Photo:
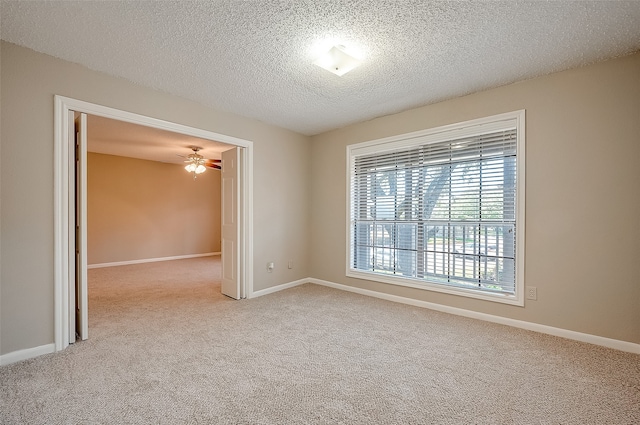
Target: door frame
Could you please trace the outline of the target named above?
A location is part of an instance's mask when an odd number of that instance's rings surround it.
[[[69,159],[70,165],[70,173],[75,172],[75,179],[69,178],[69,223],[70,231],[76,232],[75,238],[69,238],[69,263],[70,273],[75,271],[75,288],[70,283],[69,292],[69,343],[74,343],[76,333],[82,341],[88,339],[88,309],[87,286],[87,231],[87,199],[83,192],[87,182],[87,114],[73,111],[69,111],[68,115],[70,132],[69,137],[70,155]]]
[[[100,105],[58,95],[54,95],[54,102],[54,326],[54,339],[56,352],[65,349],[69,344],[69,303],[70,285],[75,285],[75,272],[71,267],[70,238],[75,238],[75,229],[70,225],[73,212],[70,208],[70,184],[74,184],[75,178],[70,160],[71,148],[69,138],[70,127],[68,118],[69,110],[141,125],[228,144],[244,148],[244,152],[241,172],[240,201],[242,209],[239,226],[239,241],[242,245],[239,260],[243,278],[240,289],[242,298],[250,298],[253,293],[253,142],[234,137]],[[86,198],[86,187],[79,196]]]

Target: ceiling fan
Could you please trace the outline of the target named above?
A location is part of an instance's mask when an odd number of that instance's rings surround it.
[[[203,148],[195,146],[191,146],[193,153],[185,157],[181,155],[177,155],[187,159],[183,162],[187,163],[185,170],[194,173],[194,180],[197,175],[203,173],[208,168],[216,169],[221,171],[221,160],[217,159],[208,159],[197,153]]]

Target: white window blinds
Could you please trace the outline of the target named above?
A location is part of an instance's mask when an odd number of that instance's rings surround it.
[[[353,155],[351,159],[351,269],[410,279],[415,283],[421,281],[455,287],[512,295],[516,292],[517,184],[517,128],[513,121],[504,121],[468,136],[456,137],[454,132],[437,135],[441,140],[422,140],[418,138],[406,147]]]

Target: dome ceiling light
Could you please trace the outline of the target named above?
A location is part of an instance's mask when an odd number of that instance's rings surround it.
[[[345,52],[345,47],[341,45],[331,47],[331,49],[319,57],[314,63],[315,64],[339,76],[343,75],[359,66],[361,62],[359,60]]]

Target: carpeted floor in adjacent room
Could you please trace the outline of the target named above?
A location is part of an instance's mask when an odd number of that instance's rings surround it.
[[[640,424],[640,356],[504,326],[468,319],[309,284],[250,300],[234,301],[219,294],[219,258],[203,258],[90,270],[90,338],[63,351],[0,368],[0,424],[460,424]]]

